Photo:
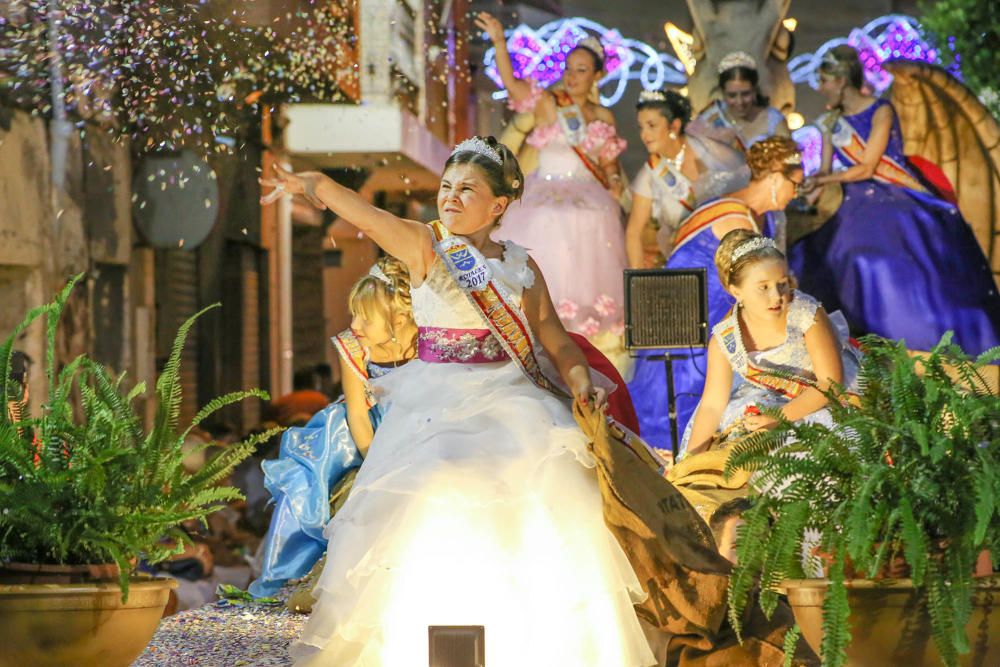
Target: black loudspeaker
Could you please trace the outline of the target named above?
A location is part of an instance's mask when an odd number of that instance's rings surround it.
[[[708,342],[707,269],[703,268],[678,270],[657,269],[626,270],[624,274],[625,320],[625,348],[630,349],[655,349],[704,348]]]
[[[428,626],[430,652],[429,661],[429,667],[485,667],[485,626]]]

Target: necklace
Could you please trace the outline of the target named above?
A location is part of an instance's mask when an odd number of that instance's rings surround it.
[[[665,161],[674,168],[675,171],[680,171],[684,161],[687,145],[686,142],[682,144],[681,148],[675,156],[674,158],[668,158],[664,157]]]

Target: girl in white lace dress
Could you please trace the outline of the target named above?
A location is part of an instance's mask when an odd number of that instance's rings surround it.
[[[759,406],[780,407],[786,419],[829,420],[826,395],[807,384],[814,381],[824,388],[834,381],[855,392],[858,366],[857,350],[849,343],[846,321],[839,312],[828,315],[816,299],[791,287],[786,259],[770,239],[746,230],[735,230],[724,237],[717,251],[716,264],[722,282],[738,302],[731,313],[714,327],[709,345],[706,383],[702,398],[682,443],[688,457],[709,448],[716,433],[741,420],[746,432],[774,426],[773,418],[760,414]],[[776,371],[795,376],[800,380],[773,377],[767,373]]]
[[[299,665],[424,667],[428,654],[428,625],[485,625],[486,664],[492,667],[637,667],[655,664],[632,605],[644,595],[627,558],[602,521],[602,502],[586,440],[571,415],[568,397],[590,404],[604,403],[604,390],[595,389],[585,360],[560,323],[536,265],[519,245],[490,241],[492,228],[523,188],[523,177],[512,153],[489,137],[460,143],[446,165],[438,196],[441,221],[428,225],[401,219],[378,209],[321,174],[278,172],[278,179],[261,181],[286,193],[301,194],[317,206],[328,206],[409,266],[414,316],[419,328],[418,360],[371,384],[390,409],[375,436],[348,500],[329,526],[328,560],[319,583],[313,614],[293,652]],[[562,383],[531,365],[530,347],[546,354]],[[481,300],[491,298],[500,309],[481,308]],[[497,316],[511,326],[494,328]]]

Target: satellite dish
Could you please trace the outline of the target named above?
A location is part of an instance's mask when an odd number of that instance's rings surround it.
[[[215,225],[219,207],[219,190],[215,172],[205,160],[192,151],[183,150],[175,152],[162,152],[145,156],[133,177],[133,217],[136,227],[145,241],[155,248],[194,249],[204,241]]]

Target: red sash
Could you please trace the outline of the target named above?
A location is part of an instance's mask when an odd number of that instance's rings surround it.
[[[469,299],[471,303],[510,358],[535,385],[563,398],[569,398],[568,394],[546,377],[539,364],[535,351],[535,341],[525,316],[514,302],[507,290],[492,277],[483,285],[467,286],[482,277],[486,261],[476,249],[462,242],[462,238],[454,235],[439,221],[430,222],[436,240],[434,249],[445,268]],[[455,242],[448,244],[449,239]]]
[[[365,388],[365,396],[368,409],[373,407],[376,402],[369,389],[369,377],[367,368],[368,355],[351,330],[346,330],[331,338],[335,348],[351,372],[362,381]]]

